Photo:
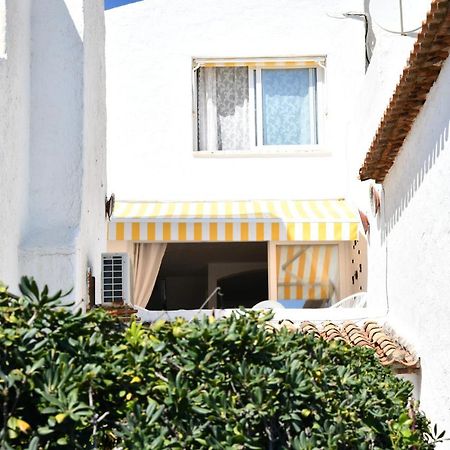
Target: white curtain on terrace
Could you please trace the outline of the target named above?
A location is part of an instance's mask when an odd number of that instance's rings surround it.
[[[216,67],[214,68],[200,68],[198,72],[198,130],[199,150],[207,151],[228,150],[245,150],[249,148],[249,102],[248,67]]]
[[[152,293],[158,275],[162,260],[164,256],[167,245],[166,243],[134,243],[134,253],[133,257],[134,263],[134,305],[144,308],[146,307]]]

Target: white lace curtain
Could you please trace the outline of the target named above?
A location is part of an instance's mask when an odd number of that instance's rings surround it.
[[[314,109],[314,99],[310,87],[310,69],[289,69],[279,70],[262,70],[263,116],[264,145],[296,145],[315,144],[314,128],[311,119],[311,114]]]
[[[199,150],[207,151],[230,150],[245,150],[249,148],[249,110],[248,67],[239,67],[227,68],[217,67],[215,68],[200,68],[198,74],[198,130]]]

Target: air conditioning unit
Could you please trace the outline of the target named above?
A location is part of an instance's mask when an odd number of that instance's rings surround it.
[[[102,303],[109,303],[116,302],[121,303],[131,303],[130,294],[130,279],[129,258],[127,253],[102,253]]]

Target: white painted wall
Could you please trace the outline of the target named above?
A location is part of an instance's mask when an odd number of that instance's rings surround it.
[[[106,136],[104,42],[104,18],[102,2],[94,0],[38,0],[22,1],[6,0],[5,54],[0,59],[0,198],[3,209],[0,224],[0,278],[14,287],[22,274],[35,276],[41,285],[49,284],[51,290],[75,288],[71,298],[77,300],[86,299],[86,272],[88,265],[100,282],[100,253],[105,247],[104,203],[106,176]],[[98,297],[101,283],[97,282]]]
[[[371,181],[359,182],[359,170],[377,130],[382,117],[406,64],[418,33],[410,33],[406,36],[388,32],[380,27],[370,16],[371,9],[369,0],[365,5],[365,10],[369,15],[370,30],[369,32],[372,57],[362,84],[358,90],[347,125],[347,156],[346,197],[369,217],[370,225],[370,234],[368,238],[368,283],[369,303],[380,314],[385,314],[387,310],[385,283],[379,281],[386,271],[386,259],[383,244],[382,231],[383,223],[380,218],[373,215],[370,206],[369,188]],[[423,4],[428,0],[419,0],[424,11]]]
[[[411,342],[420,356],[422,366],[421,403],[428,416],[441,427],[450,430],[450,391],[448,387],[450,372],[450,329],[448,325],[450,314],[450,269],[448,264],[450,252],[450,185],[449,181],[450,165],[450,60],[447,60],[398,156],[385,181],[385,214],[383,222],[386,236],[382,241],[381,254],[387,255],[387,282],[383,273],[372,273],[374,283],[387,284],[389,311],[388,317],[396,331]],[[450,448],[447,443],[440,448]]]
[[[84,59],[83,124],[83,178],[81,204],[81,212],[79,230],[80,253],[78,259],[77,278],[81,289],[85,288],[84,279],[78,278],[86,273],[86,268],[91,267],[96,278],[96,301],[99,302],[101,298],[101,253],[106,251],[106,225],[104,212],[106,189],[106,111],[105,62],[105,27],[103,1],[91,0],[86,2],[83,9],[84,17]],[[82,297],[86,298],[84,291]]]
[[[34,1],[31,13],[31,61],[30,172],[28,190],[28,207],[27,226],[23,235],[20,258],[22,273],[33,274],[41,283],[47,283],[53,289],[75,289],[70,297],[79,301],[86,298],[86,272],[88,267],[92,267],[93,275],[97,277],[97,297],[100,297],[100,255],[105,246],[104,200],[105,192],[105,145],[104,66],[104,28],[102,4],[94,0],[68,0],[57,2],[50,0]]]
[[[18,249],[25,220],[28,165],[30,78],[29,68],[30,62],[29,46],[30,38],[30,0],[16,1],[0,1],[0,202],[2,209],[0,220],[0,279],[14,289],[19,279],[20,273],[18,265]]]
[[[6,0],[0,0],[0,58],[6,58]]]
[[[422,371],[419,378],[421,406],[433,423],[437,423],[440,429],[450,429],[450,391],[447,386],[450,370],[450,330],[447,323],[450,312],[450,270],[447,263],[450,252],[450,186],[448,179],[450,168],[449,120],[450,116],[450,61],[446,62],[420,113],[383,185],[381,216],[374,217],[369,208],[369,182],[362,183],[357,180],[358,172],[415,41],[415,35],[401,36],[387,33],[374,24],[376,42],[373,57],[348,126],[348,196],[368,214],[372,226],[368,246],[368,289],[372,305],[377,307],[378,313],[387,313],[388,321],[398,334],[408,341],[421,357]],[[440,449],[450,448],[447,442],[440,445]]]
[[[333,18],[329,15],[364,9],[361,0],[332,1],[328,0],[231,0],[197,0],[187,3],[183,0],[145,0],[106,12],[107,97],[108,117],[108,189],[121,200],[174,200],[302,198],[341,198],[345,192],[345,154],[346,124],[355,96],[364,74],[364,25],[362,20]],[[218,157],[201,158],[193,154],[193,131],[191,70],[193,57],[237,57],[286,56],[291,55],[327,55],[327,108],[325,149],[329,156]]]

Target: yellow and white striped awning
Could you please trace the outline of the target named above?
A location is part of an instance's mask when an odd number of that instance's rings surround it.
[[[117,202],[109,226],[108,239],[113,240],[176,242],[283,241],[326,241],[357,240],[359,216],[344,200],[322,200],[308,201],[278,200],[256,201],[174,202]]]
[[[303,57],[286,57],[248,58],[196,58],[193,60],[194,68],[205,67],[238,67],[261,68],[313,68],[324,65],[326,60],[324,56],[305,56]]]
[[[295,299],[310,300],[326,300],[333,298],[338,281],[338,246],[333,244],[321,245],[290,245],[277,245],[277,295],[278,300],[284,299],[289,300]]]

